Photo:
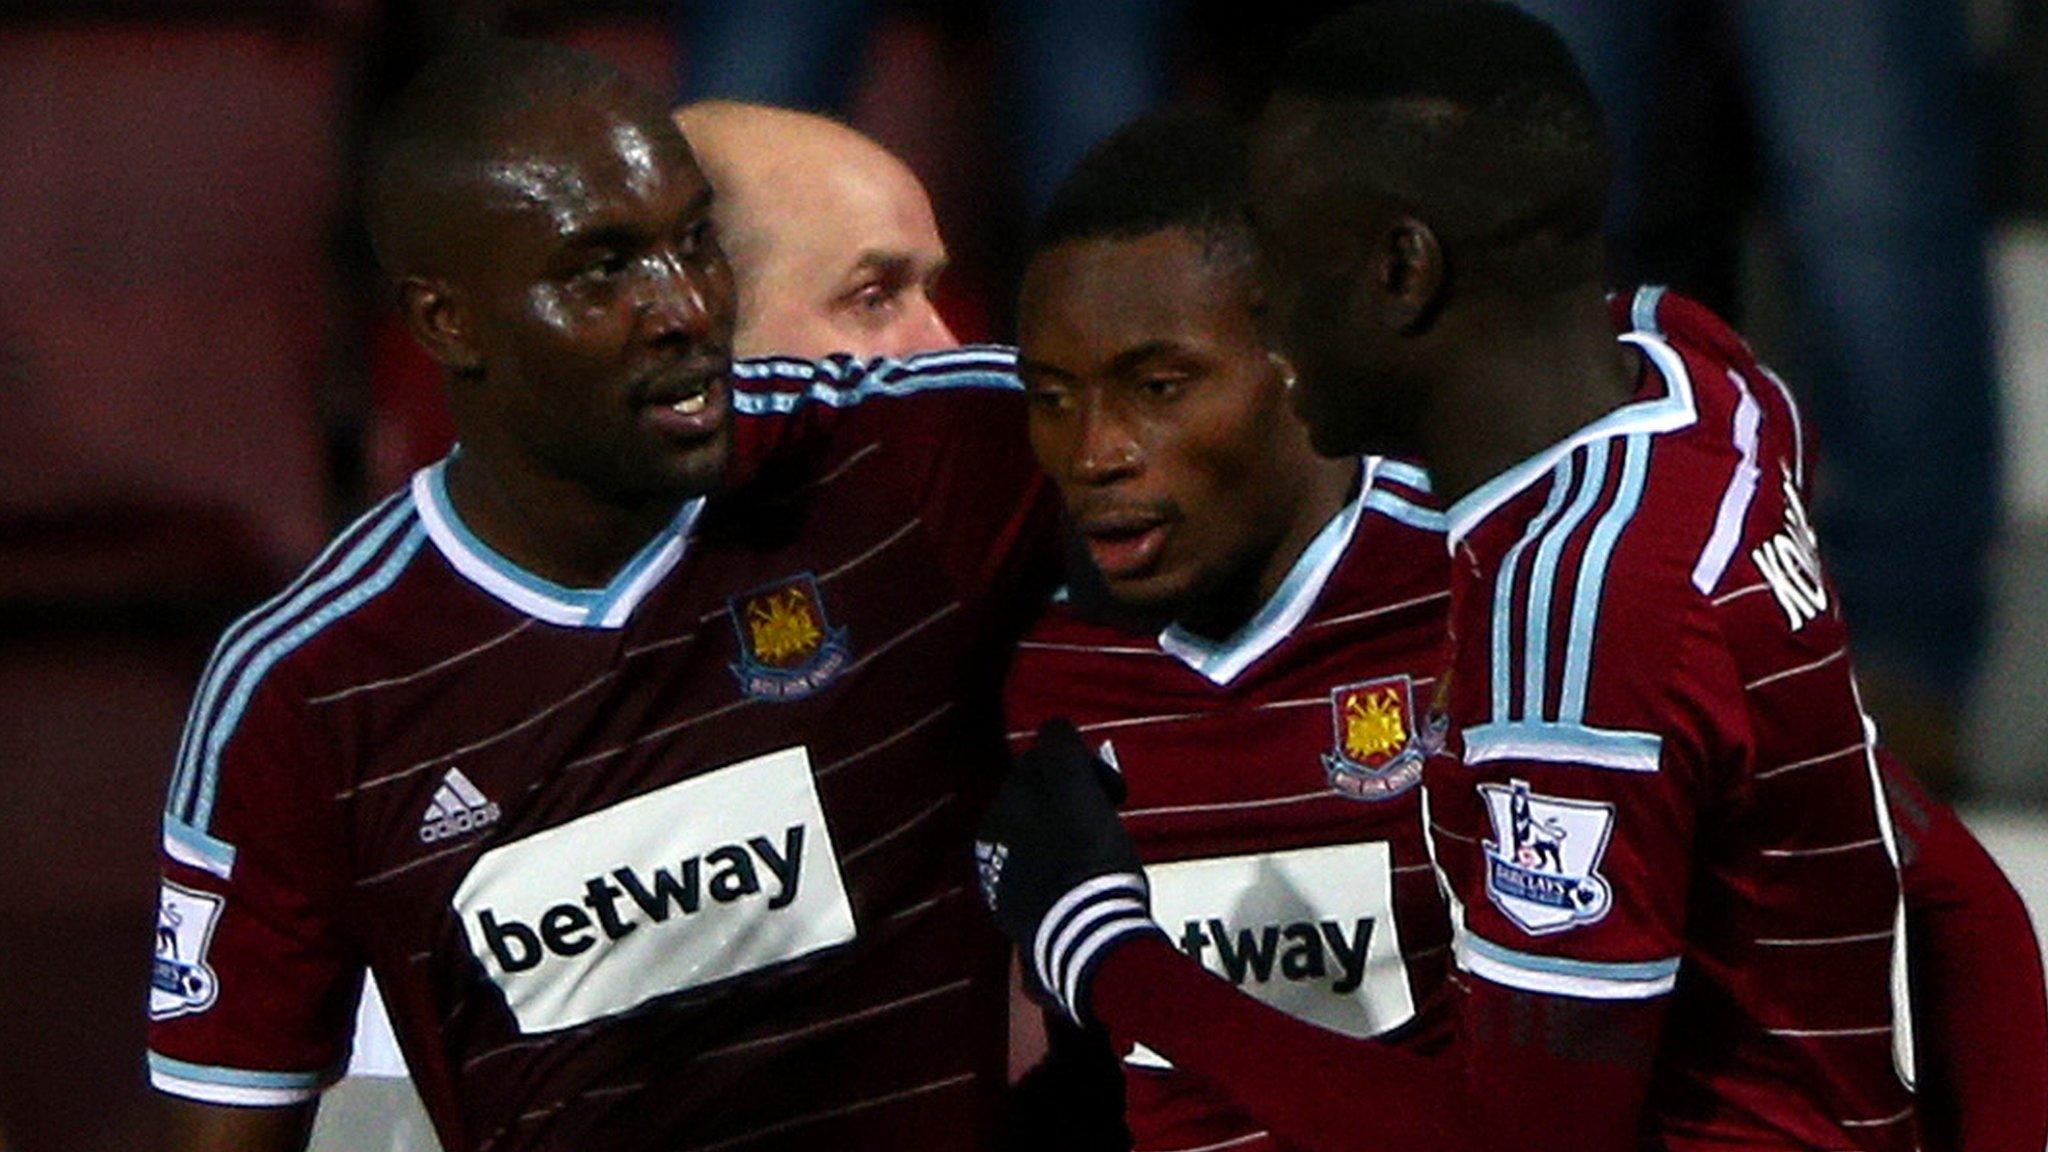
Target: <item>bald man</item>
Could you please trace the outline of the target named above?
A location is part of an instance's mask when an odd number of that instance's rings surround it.
[[[948,261],[927,192],[907,165],[872,140],[836,120],[791,110],[725,101],[708,101],[682,108],[675,116],[716,192],[713,220],[734,269],[740,301],[734,352],[740,356],[779,355],[813,359],[841,351],[863,357],[892,356],[957,346],[957,340],[933,305],[931,291]]]

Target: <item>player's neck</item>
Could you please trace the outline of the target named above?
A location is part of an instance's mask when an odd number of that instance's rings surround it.
[[[1235,577],[1193,599],[1188,609],[1175,615],[1177,625],[1190,633],[1219,641],[1233,635],[1269,603],[1314,540],[1356,494],[1361,477],[1359,461],[1348,459],[1315,459],[1309,467],[1309,477],[1278,542],[1256,565],[1249,565]]]
[[[532,574],[569,588],[595,588],[607,585],[625,564],[676,518],[681,501],[625,507],[600,501],[580,484],[529,469],[504,466],[484,453],[465,449],[450,459],[446,473],[448,496],[464,526],[495,551]]]
[[[1432,398],[1432,410],[1424,430],[1427,459],[1437,492],[1451,504],[1487,481],[1565,438],[1627,401],[1635,389],[1641,361],[1632,348],[1617,342],[1603,296],[1590,291],[1494,314],[1449,362]]]

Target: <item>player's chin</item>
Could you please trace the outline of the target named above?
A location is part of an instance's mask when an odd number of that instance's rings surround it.
[[[1196,583],[1190,575],[1171,566],[1161,566],[1140,575],[1101,579],[1103,593],[1122,618],[1168,621],[1183,613],[1189,606]]]
[[[700,441],[683,446],[666,446],[651,468],[648,486],[654,494],[673,499],[686,500],[712,493],[721,486],[731,457],[731,433],[729,423],[715,434]]]

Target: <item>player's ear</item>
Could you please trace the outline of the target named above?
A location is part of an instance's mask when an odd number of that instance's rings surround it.
[[[470,316],[459,294],[445,281],[433,277],[408,276],[400,283],[400,308],[409,329],[437,362],[450,371],[459,374],[471,374],[481,369],[482,355],[475,342]]]
[[[1379,319],[1388,330],[1413,335],[1426,328],[1440,307],[1448,276],[1441,241],[1426,223],[1411,216],[1396,215],[1379,232],[1379,242],[1373,260]]]

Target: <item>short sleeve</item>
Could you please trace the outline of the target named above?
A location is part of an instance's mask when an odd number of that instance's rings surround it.
[[[240,701],[211,674],[200,687],[166,805],[163,840],[163,871],[149,995],[149,1067],[152,1083],[163,1092],[207,1103],[240,1106],[283,1106],[311,1099],[338,1076],[344,1063],[364,965],[343,931],[341,910],[347,884],[341,824],[323,742],[303,716],[303,705],[280,687],[276,673]]]
[[[1452,896],[1456,963],[1469,973],[1517,990],[1592,999],[1650,999],[1672,991],[1684,953],[1696,840],[1718,789],[1712,768],[1742,736],[1739,686],[1709,616],[1681,591],[1668,598],[1645,597],[1640,586],[1610,598],[1583,669],[1566,657],[1531,680],[1513,642],[1505,646],[1509,681],[1576,715],[1503,718],[1495,707],[1492,645],[1461,649],[1450,695],[1452,740],[1425,772],[1432,847]]]

